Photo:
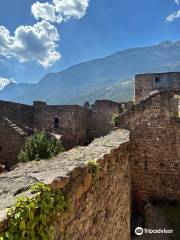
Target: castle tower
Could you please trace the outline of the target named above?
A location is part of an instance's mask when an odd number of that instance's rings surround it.
[[[135,102],[136,104],[153,94],[160,91],[170,89],[180,89],[180,72],[169,72],[167,73],[156,73],[144,74],[140,74],[136,75],[135,80]]]

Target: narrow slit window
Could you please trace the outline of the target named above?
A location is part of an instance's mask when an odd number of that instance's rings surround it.
[[[54,127],[55,129],[59,128],[59,120],[60,119],[56,118],[54,120]]]
[[[161,81],[160,77],[155,77],[155,88],[160,88],[161,86]]]

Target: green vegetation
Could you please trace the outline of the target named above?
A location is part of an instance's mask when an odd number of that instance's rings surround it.
[[[59,140],[43,131],[42,132],[38,131],[34,133],[34,135],[27,138],[24,149],[20,151],[18,158],[19,162],[26,162],[30,161],[43,159],[47,159],[51,158],[55,156],[60,152],[64,151],[64,149],[61,142]]]
[[[38,183],[32,187],[31,190],[35,195],[35,196],[31,198],[27,197],[21,197],[17,198],[16,203],[13,207],[9,209],[8,214],[8,226],[7,230],[4,234],[0,236],[0,240],[55,240],[55,228],[52,223],[54,218],[62,214],[66,211],[70,209],[70,201],[68,197],[63,195],[59,189],[54,191],[49,187],[41,183]]]
[[[170,236],[172,240],[175,240],[180,239],[180,230],[179,226],[180,214],[180,206],[164,206],[162,207],[161,208],[161,209],[164,214],[166,220],[168,224],[169,228],[174,230],[173,234],[170,235],[172,236]]]
[[[99,175],[100,169],[101,168],[99,162],[98,164],[96,160],[92,160],[88,162],[88,168],[90,173],[91,171],[93,179],[93,183],[95,184],[95,182],[99,179]]]
[[[119,115],[119,114],[114,112],[112,115],[112,121],[111,122],[113,126],[116,126]]]
[[[92,174],[94,176],[98,175],[100,170],[100,166],[99,162],[98,164],[96,160],[92,160],[88,162],[88,166],[89,170]]]

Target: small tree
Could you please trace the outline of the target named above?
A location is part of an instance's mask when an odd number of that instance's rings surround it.
[[[55,156],[60,152],[64,151],[64,148],[61,142],[53,136],[50,135],[43,131],[42,132],[38,131],[34,133],[35,134],[27,138],[24,149],[20,151],[18,158],[19,162],[26,162],[30,161],[43,159],[47,159],[51,158]]]

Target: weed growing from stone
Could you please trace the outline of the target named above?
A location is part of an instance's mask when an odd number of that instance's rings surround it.
[[[93,184],[95,184],[99,179],[100,167],[101,169],[99,162],[98,164],[96,160],[92,160],[88,162],[88,168],[90,173],[91,171],[93,179]]]
[[[113,114],[112,112],[112,117],[111,124],[114,126],[116,126],[118,120],[119,114],[114,112]]]

